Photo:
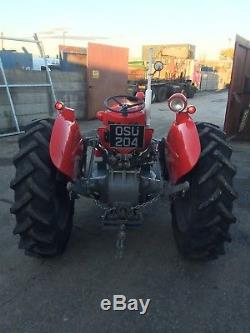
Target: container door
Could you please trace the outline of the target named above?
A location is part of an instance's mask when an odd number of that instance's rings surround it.
[[[232,73],[230,86],[226,113],[224,125],[224,129],[228,136],[231,136],[237,139],[242,140],[250,140],[250,41],[246,40],[239,36],[236,36]]]
[[[88,45],[88,119],[92,119],[96,118],[96,112],[104,109],[103,102],[106,97],[113,95],[121,95],[127,94],[128,66],[128,48],[117,47],[106,45],[90,43]]]

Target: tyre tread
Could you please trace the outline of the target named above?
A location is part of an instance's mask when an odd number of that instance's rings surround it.
[[[73,211],[73,205],[69,198],[66,188],[66,178],[61,174],[60,181],[65,180],[65,197],[68,203],[67,209],[70,209],[66,225],[63,230],[57,224],[56,210],[54,201],[55,195],[62,195],[60,190],[57,193],[57,170],[53,165],[49,155],[49,143],[54,119],[48,119],[35,122],[28,126],[25,134],[19,139],[19,153],[15,156],[14,161],[16,169],[16,174],[10,185],[15,192],[15,200],[10,210],[12,214],[16,214],[16,225],[12,233],[20,235],[19,248],[25,249],[25,254],[46,257],[61,254],[66,246],[71,231]]]
[[[186,197],[173,200],[171,208],[172,216],[172,221],[175,239],[179,249],[184,256],[189,259],[215,259],[220,255],[225,253],[224,243],[232,241],[229,232],[229,226],[237,221],[232,211],[233,201],[237,198],[237,194],[233,187],[233,178],[237,170],[230,160],[232,149],[226,140],[225,133],[216,126],[208,123],[198,123],[197,126],[201,142],[202,151],[198,162],[195,168],[180,181],[189,181],[190,185],[190,190]],[[188,217],[187,231],[181,231],[178,226],[178,208],[181,213]],[[186,214],[182,207],[188,207],[184,203],[187,199],[189,202],[191,215]]]

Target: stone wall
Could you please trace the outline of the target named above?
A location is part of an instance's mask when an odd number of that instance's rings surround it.
[[[53,115],[53,101],[51,95],[51,91],[50,87],[30,87],[24,88],[17,87],[10,89],[20,127],[24,126],[34,119],[44,118]],[[86,71],[84,67],[80,72],[62,72],[57,70],[51,71],[51,76],[55,91],[56,96],[58,100],[62,100],[66,105],[76,110],[77,119],[82,119],[87,118],[86,97]],[[5,72],[9,84],[30,84],[47,83],[47,75],[45,71],[25,71],[16,69],[14,70],[6,70]],[[14,124],[9,101],[5,88],[0,88],[0,132],[5,132],[14,128]],[[0,72],[0,85],[4,83]]]

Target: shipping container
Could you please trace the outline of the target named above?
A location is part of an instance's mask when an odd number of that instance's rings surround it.
[[[2,60],[3,65],[5,69],[16,69],[31,70],[33,66],[32,54],[28,53],[19,53],[14,51],[2,50],[0,52],[0,56]]]

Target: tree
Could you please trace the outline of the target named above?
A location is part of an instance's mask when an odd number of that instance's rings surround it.
[[[221,59],[222,58],[233,59],[234,52],[234,48],[225,48],[227,49],[222,49],[220,52]]]

